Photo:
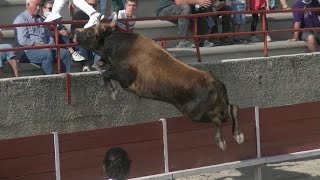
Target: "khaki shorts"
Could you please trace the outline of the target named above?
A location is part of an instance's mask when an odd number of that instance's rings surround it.
[[[310,35],[314,35],[316,39],[318,44],[320,43],[320,32],[318,31],[303,31],[301,35],[301,39],[307,42],[308,38]]]

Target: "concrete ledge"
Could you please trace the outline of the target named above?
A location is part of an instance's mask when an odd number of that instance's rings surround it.
[[[105,87],[101,77],[97,71],[87,73],[71,73],[71,106],[66,105],[66,84],[64,74],[56,75],[0,79],[0,90],[2,96],[0,102],[0,139],[34,135],[54,132],[70,132],[138,123],[152,121],[167,117],[182,116],[173,106],[166,103],[140,98],[133,94],[125,91],[117,84],[118,94],[116,100],[111,100],[109,87]],[[230,60],[226,60],[219,63],[193,63],[194,67],[208,71],[213,70],[226,86],[228,90],[230,102],[245,107],[257,106],[262,107],[286,105],[320,100],[320,58],[320,53],[311,54],[280,56],[265,58],[257,58]]]

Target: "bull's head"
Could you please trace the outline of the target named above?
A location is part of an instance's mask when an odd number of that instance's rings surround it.
[[[96,25],[86,29],[80,28],[82,29],[77,29],[75,30],[72,38],[73,40],[73,42],[78,43],[85,48],[91,50],[91,51],[96,50],[101,42],[102,39],[103,41],[104,36],[112,32],[117,23],[117,15],[114,16],[113,20],[109,23],[105,22],[101,22],[100,17],[101,19],[101,15],[100,15],[97,20]]]

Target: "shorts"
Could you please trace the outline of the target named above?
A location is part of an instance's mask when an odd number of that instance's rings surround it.
[[[319,45],[320,41],[320,32],[318,31],[303,31],[301,35],[301,39],[307,42],[308,38],[310,35],[314,35],[316,40]]]
[[[236,25],[244,25],[245,23],[245,14],[233,14],[232,16],[233,24]],[[232,3],[231,6],[231,10],[234,11],[245,11],[246,9],[245,5],[243,4],[236,4]]]

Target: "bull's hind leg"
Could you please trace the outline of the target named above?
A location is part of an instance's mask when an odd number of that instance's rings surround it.
[[[226,117],[223,117],[219,112],[217,115],[213,116],[213,118],[211,119],[213,123],[214,123],[216,127],[216,131],[215,140],[217,145],[223,150],[227,149],[226,148],[226,143],[223,137],[222,136],[222,127],[223,119]]]
[[[239,107],[234,105],[228,105],[228,110],[229,116],[232,120],[232,131],[234,139],[236,140],[238,144],[240,144],[244,142],[244,137],[243,133],[239,130],[238,115]]]

